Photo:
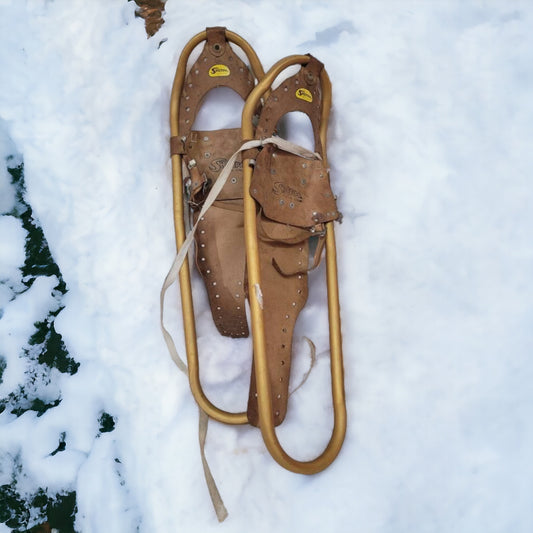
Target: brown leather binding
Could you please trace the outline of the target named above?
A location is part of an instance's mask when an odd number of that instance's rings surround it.
[[[281,150],[271,145],[264,148],[258,155],[254,172],[253,185],[250,193],[261,205],[267,217],[278,222],[301,227],[310,227],[318,223],[323,223],[338,218],[336,203],[329,184],[327,169],[324,169],[321,160],[307,160]]]
[[[202,51],[186,76],[179,104],[179,136],[171,138],[171,153],[184,153],[183,160],[188,167],[189,175],[186,185],[189,203],[196,221],[199,210],[212,185],[218,178],[228,159],[240,146],[240,129],[230,129],[210,131],[197,131],[192,128],[203,99],[210,90],[219,87],[229,87],[245,99],[254,87],[254,79],[247,65],[237,56],[226,38],[225,27],[207,28],[205,44]],[[222,335],[234,337],[246,337],[249,333],[245,311],[245,258],[243,224],[242,164],[240,157],[235,164],[232,173],[215,202],[200,221],[195,235],[196,249],[196,263],[205,283],[214,322]]]
[[[306,301],[308,292],[307,277],[309,258],[309,240],[324,223],[339,218],[334,195],[331,190],[328,171],[318,159],[312,160],[303,158],[269,145],[260,150],[255,157],[256,161],[250,189],[250,193],[260,205],[258,216],[258,241],[261,269],[261,287],[263,299],[264,326],[266,333],[266,347],[275,425],[279,425],[286,416],[293,335],[296,320]],[[301,111],[309,117],[314,133],[316,153],[323,154],[319,133],[322,104],[319,78],[323,65],[310,55],[309,61],[293,76],[283,81],[279,87],[270,94],[259,118],[256,134],[257,138],[267,138],[275,133],[276,126],[284,114],[293,111]],[[248,419],[253,426],[259,423],[255,375],[252,369],[248,409]]]

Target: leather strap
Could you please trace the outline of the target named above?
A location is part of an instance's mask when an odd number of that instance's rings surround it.
[[[183,140],[176,136],[174,136],[170,138],[170,155],[182,155],[186,152],[184,152]]]

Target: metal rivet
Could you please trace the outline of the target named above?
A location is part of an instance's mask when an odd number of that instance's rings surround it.
[[[282,198],[279,202],[280,205],[284,205],[284,201]]]
[[[203,258],[202,256],[201,261],[205,261],[206,260],[204,256]]]
[[[216,286],[218,284],[216,283],[218,282],[214,281],[212,283],[213,286]]]
[[[205,243],[201,243],[200,247],[201,245],[201,248],[205,248]]]
[[[208,152],[207,151],[204,155],[205,158],[209,158],[211,154]]]
[[[237,178],[236,177],[232,177],[234,178],[231,178],[231,183],[235,183],[237,182]]]
[[[290,202],[289,205],[290,208],[294,208],[294,203],[292,202]]]
[[[221,295],[217,294],[216,293],[215,298],[219,298],[220,296]]]
[[[209,139],[209,137],[208,136],[204,136],[203,139],[203,141],[208,141]]]

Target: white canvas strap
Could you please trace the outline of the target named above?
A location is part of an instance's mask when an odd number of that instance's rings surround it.
[[[267,144],[273,144],[286,151],[307,159],[321,159],[319,154],[311,152],[300,146],[279,137],[272,136],[265,139],[252,140],[244,142],[240,148],[230,157],[220,175],[213,185],[201,209],[196,222],[187,235],[175,258],[163,284],[160,295],[160,323],[164,339],[172,359],[180,370],[187,375],[188,371],[187,366],[179,354],[171,335],[164,325],[164,306],[166,292],[178,279],[180,269],[186,259],[189,249],[193,242],[195,232],[200,221],[207,211],[216,200],[230,175],[238,155],[243,151],[263,146]],[[228,515],[207,461],[205,453],[205,446],[208,424],[208,416],[203,410],[199,409],[199,436],[200,452],[206,481],[209,492],[217,517],[220,522],[224,521]],[[300,387],[307,378],[315,360],[314,350],[311,348],[311,368],[305,375],[303,380],[293,392]]]

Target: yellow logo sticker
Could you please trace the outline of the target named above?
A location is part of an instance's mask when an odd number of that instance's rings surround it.
[[[313,101],[313,97],[310,91],[304,88],[298,88],[296,92],[296,97],[303,100],[308,102],[312,102]]]
[[[212,77],[225,77],[230,75],[230,70],[226,65],[220,64],[216,64],[218,65],[213,65],[209,70],[209,76]]]

